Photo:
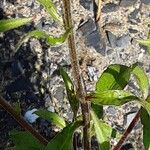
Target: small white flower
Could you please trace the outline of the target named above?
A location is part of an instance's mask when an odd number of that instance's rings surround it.
[[[25,120],[29,122],[30,123],[34,123],[35,122],[38,117],[39,119],[39,116],[33,113],[38,110],[34,108],[34,109],[27,111],[24,116]]]

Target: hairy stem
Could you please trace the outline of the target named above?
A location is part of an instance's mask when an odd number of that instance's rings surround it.
[[[73,71],[73,75],[75,83],[77,95],[81,103],[82,114],[83,118],[83,124],[84,122],[83,129],[84,149],[86,150],[90,150],[90,136],[89,132],[90,122],[89,103],[87,102],[86,102],[85,98],[86,94],[80,71],[79,64],[77,56],[77,54],[75,42],[73,30],[72,30],[68,38],[68,43],[69,51],[71,62],[72,69]],[[71,5],[70,0],[63,0],[64,10],[64,22],[65,28],[66,30],[73,27],[72,24],[71,7]]]
[[[123,144],[126,140],[128,136],[135,126],[139,120],[140,116],[140,114],[141,110],[140,112],[141,108],[137,113],[136,115],[128,127],[125,131],[123,135],[117,144],[113,149],[114,150],[120,150]]]
[[[20,116],[13,108],[4,98],[0,96],[0,106],[4,108],[2,109],[4,109],[18,122],[23,128],[29,132],[37,139],[43,144],[46,145],[48,144],[48,141],[41,135],[30,125],[23,119],[24,118]]]

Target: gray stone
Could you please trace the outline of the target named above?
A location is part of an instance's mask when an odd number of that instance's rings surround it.
[[[96,25],[92,18],[89,18],[88,21],[87,21],[83,23],[79,26],[78,31],[82,33],[83,36],[86,36],[90,34],[94,31],[96,30]]]
[[[64,96],[64,88],[62,87],[58,87],[54,96],[58,101],[63,102]]]
[[[106,111],[108,114],[115,115],[117,112],[116,108],[111,106],[109,106]]]
[[[111,55],[112,54],[114,50],[112,49],[108,49],[107,51],[107,55]]]
[[[124,125],[125,124],[127,128],[132,121],[136,114],[137,113],[130,113],[126,115],[125,118],[124,123],[125,121]]]
[[[33,8],[34,4],[34,0],[31,0],[27,2],[27,6]]]
[[[88,47],[92,47],[96,49],[95,50],[99,53],[103,55],[105,55],[106,46],[104,42],[104,41],[100,35],[100,34],[96,29],[95,31],[91,33],[91,34],[87,36],[86,40],[86,44]]]
[[[87,70],[88,68],[88,71],[89,77],[91,81],[97,81],[97,76],[95,67],[91,66],[88,66]]]
[[[140,20],[138,16],[140,9],[135,9],[134,11],[129,14],[128,19],[131,23],[135,23],[140,22]]]
[[[135,29],[130,28],[128,29],[130,33],[135,33],[139,32]]]
[[[124,35],[120,37],[119,37],[116,42],[117,47],[125,48],[131,44],[131,39],[129,35]]]
[[[118,10],[119,8],[119,6],[113,3],[107,3],[107,4],[103,6],[102,11],[104,13],[114,12]]]
[[[112,32],[108,31],[106,32],[108,40],[108,41],[111,47],[114,48],[118,45],[116,43],[117,39],[117,38]]]
[[[47,110],[51,112],[55,112],[55,110],[53,106],[49,106]]]
[[[137,1],[138,0],[121,0],[120,5],[121,6],[126,7],[134,5]]]
[[[79,1],[80,3],[85,9],[93,11],[94,7],[93,8],[94,4],[93,6],[93,0],[81,0]]]
[[[150,0],[141,0],[142,3],[146,4],[150,4]]]

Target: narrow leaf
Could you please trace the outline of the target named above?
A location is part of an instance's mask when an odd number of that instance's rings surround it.
[[[45,146],[40,143],[37,139],[32,136],[33,135],[28,132],[22,131],[14,131],[14,130],[10,132],[10,138],[13,142],[15,145],[15,147],[13,149],[17,150],[22,147],[23,147],[27,148],[31,150],[42,150]]]
[[[147,110],[142,109],[141,114],[141,122],[143,125],[143,141],[145,148],[145,150],[150,150],[150,115],[147,115],[149,114],[145,111]]]
[[[149,115],[150,117],[150,102],[143,100],[139,100],[141,101],[138,101],[141,105],[147,112]]]
[[[66,32],[58,37],[50,36],[50,34],[47,38],[47,43],[53,46],[56,45],[58,45],[64,43],[68,37],[68,35],[71,33],[69,32],[73,29],[68,29]]]
[[[145,46],[150,46],[150,39],[147,39],[143,40],[137,40],[139,43]]]
[[[133,70],[132,72],[135,76],[137,80],[139,86],[142,92],[144,100],[145,99],[146,99],[148,95],[149,87],[149,81],[147,76],[142,68],[138,66],[136,66]]]
[[[67,73],[66,73],[62,67],[60,67],[60,73],[63,79],[66,89],[69,102],[71,106],[72,110],[74,114],[74,119],[76,117],[78,109],[79,109],[79,101],[76,96],[75,89],[74,91],[74,86],[70,78]]]
[[[16,19],[12,18],[14,19],[6,19],[0,20],[0,32],[5,32],[12,29],[19,27],[28,23],[32,21],[34,19],[32,18],[22,18]]]
[[[138,42],[142,45],[146,46],[149,54],[150,54],[150,32],[148,35],[148,38],[144,40],[137,40],[137,42]]]
[[[35,114],[42,118],[51,122],[57,126],[62,129],[66,126],[65,120],[57,114],[52,112],[46,111],[48,110],[40,109],[38,111],[34,112]]]
[[[20,40],[16,46],[16,51],[18,50],[23,43],[28,41],[29,39],[30,38],[35,37],[33,38],[42,39],[46,39],[47,43],[51,45],[52,46],[59,45],[57,44],[62,44],[64,41],[65,43],[65,41],[68,36],[70,32],[70,30],[67,30],[64,34],[59,37],[55,37],[51,35],[48,35],[46,32],[38,30],[34,30],[30,32],[23,36]]]
[[[90,96],[89,96],[92,102],[92,103],[100,105],[116,105],[116,106],[125,104],[125,103],[133,100],[137,100],[138,98],[131,93],[127,91],[121,90],[110,90],[106,91],[98,92],[90,94]]]
[[[124,89],[124,88],[127,84],[129,80],[131,71],[131,68],[126,66],[117,64],[115,64],[108,66],[108,67],[102,74],[96,84],[96,90],[97,92],[101,91],[112,90],[120,90]]]
[[[49,14],[55,21],[59,21],[62,25],[63,21],[59,14],[58,13],[56,8],[52,1],[53,0],[37,0],[40,4],[44,6],[45,9]]]
[[[77,122],[72,123],[66,126],[62,131],[63,132],[58,133],[55,138],[50,141],[45,149],[46,150],[71,150],[72,148],[72,139],[74,131],[80,126],[81,126],[82,122],[81,121],[77,121]]]
[[[94,112],[94,111],[91,110],[91,117],[93,121],[95,129],[96,136],[100,145],[100,149],[102,150],[106,150],[110,149],[110,145],[109,142],[111,137],[112,129],[110,126],[103,121],[98,119],[98,118]]]

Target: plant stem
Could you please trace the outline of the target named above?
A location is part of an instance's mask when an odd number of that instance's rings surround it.
[[[30,125],[23,119],[24,118],[20,116],[13,108],[4,98],[0,96],[0,106],[4,107],[2,108],[4,109],[19,123],[23,128],[29,132],[43,144],[46,145],[48,144],[48,141],[41,135]]]
[[[86,94],[82,78],[80,71],[79,64],[77,56],[75,41],[74,36],[73,30],[72,30],[68,38],[69,55],[70,55],[72,69],[73,71],[73,75],[75,83],[77,95],[81,103],[82,114],[83,118],[83,133],[84,149],[86,150],[90,150],[90,134],[89,130],[90,124],[90,119],[89,106],[90,106],[88,102],[86,102],[85,98]],[[73,27],[72,24],[71,7],[71,5],[70,0],[63,0],[64,10],[64,22],[65,28],[66,30]]]
[[[141,108],[137,113],[136,115],[128,127],[125,131],[123,135],[117,144],[113,149],[114,150],[120,150],[123,144],[127,138],[130,133],[133,129],[139,120],[140,116]]]
[[[98,0],[98,5],[97,3],[98,7],[98,8],[96,16],[96,21],[101,21],[101,10],[102,4],[102,0]]]

